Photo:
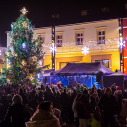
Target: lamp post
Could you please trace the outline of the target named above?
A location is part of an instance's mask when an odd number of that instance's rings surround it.
[[[56,70],[55,69],[55,49],[56,51],[55,46],[55,16],[54,19],[54,24],[52,26],[52,49],[51,53],[52,61],[52,69]],[[51,49],[50,48],[50,50],[51,50]]]
[[[124,51],[125,41],[123,41],[123,20],[121,19],[119,19],[119,44],[120,58],[120,72],[121,70],[124,74]]]

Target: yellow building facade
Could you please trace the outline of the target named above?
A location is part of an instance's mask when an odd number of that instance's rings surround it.
[[[55,66],[55,70],[58,70],[65,66],[68,63],[81,63],[86,62],[84,63],[98,62],[98,61],[103,63],[106,67],[113,71],[117,69],[119,70],[120,68],[120,56],[118,44],[119,36],[119,26],[118,19],[112,19],[114,20],[109,20],[93,22],[80,23],[76,24],[72,24],[57,26],[55,28],[55,43],[56,47]],[[43,45],[43,49],[45,53],[45,57],[43,61],[43,65],[47,65],[50,64],[49,70],[50,69],[52,68],[51,53],[50,48],[52,44],[52,27],[43,27],[41,28],[36,28],[35,31],[34,38],[39,38],[44,43]],[[9,46],[10,42],[9,37],[9,33],[7,33],[7,46]],[[86,55],[82,52],[85,46],[88,50],[87,54]]]

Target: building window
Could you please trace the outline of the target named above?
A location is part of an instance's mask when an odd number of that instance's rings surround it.
[[[38,39],[41,41],[39,42],[44,42],[44,37],[40,35],[39,34]]]
[[[57,35],[56,38],[56,46],[58,47],[62,47],[62,35]]]
[[[83,33],[77,33],[76,44],[77,45],[83,45]]]
[[[100,62],[107,68],[109,68],[109,60],[95,60],[95,62]]]
[[[105,44],[105,31],[98,31],[98,44]]]

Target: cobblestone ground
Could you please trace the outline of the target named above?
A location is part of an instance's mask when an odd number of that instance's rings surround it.
[[[69,123],[65,126],[65,125],[61,127],[75,127],[77,126],[73,123]],[[126,126],[116,125],[113,127],[127,127],[127,124]],[[102,125],[102,127],[103,127],[103,126]],[[109,127],[110,127],[110,126],[109,125]]]

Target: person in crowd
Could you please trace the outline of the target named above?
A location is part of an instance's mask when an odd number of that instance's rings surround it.
[[[126,126],[126,122],[127,114],[127,99],[123,99],[122,102],[122,109],[120,113],[121,121],[120,121],[123,126]]]
[[[113,95],[116,90],[116,83],[113,83],[113,84],[111,87]]]
[[[77,82],[75,80],[73,85],[74,89],[77,85]]]
[[[115,90],[114,95],[118,103],[117,111],[118,117],[119,120],[120,113],[122,109],[122,102],[123,98],[122,91],[120,90],[117,91],[116,92]]]
[[[63,122],[61,116],[61,111],[59,109],[55,108],[53,110],[53,114],[58,118],[61,125],[63,124]]]
[[[95,110],[95,109],[98,104],[98,98],[96,93],[93,93],[91,97],[90,98],[90,106],[91,110]]]
[[[0,126],[1,127],[26,127],[25,122],[29,121],[30,117],[31,117],[29,111],[28,107],[26,107],[26,106],[22,104],[22,97],[19,95],[15,95],[12,100],[13,101],[12,105],[8,108],[7,113],[4,119],[1,121]]]
[[[81,95],[77,101],[76,107],[77,109],[77,114],[79,118],[79,127],[87,127],[89,122],[90,116],[90,108],[88,95],[88,91],[86,90],[84,90],[82,95]]]
[[[21,96],[23,100],[23,104],[25,104],[25,105],[29,103],[29,102],[28,98],[26,94],[24,94],[23,89],[20,89],[19,95]]]
[[[112,127],[114,127],[114,114],[116,110],[117,106],[118,105],[116,100],[114,96],[112,94],[112,89],[111,88],[107,88],[106,91],[105,95],[103,95],[99,102],[99,104],[98,104],[101,110],[103,110],[104,122],[104,127],[108,127],[108,121],[110,125]]]
[[[81,92],[83,92],[84,88],[85,88],[83,84],[81,84],[80,89],[81,87]]]
[[[53,113],[53,103],[48,101],[47,102],[43,102],[38,105],[38,109],[31,119],[32,121],[33,122],[28,122],[26,123],[27,127],[60,127],[59,119],[54,116]]]
[[[94,90],[95,91],[97,91],[96,85],[94,83],[92,87]]]
[[[64,123],[62,124],[65,125],[67,124],[65,123],[69,120],[67,119],[68,105],[69,100],[68,97],[67,89],[65,86],[64,90],[65,91],[61,93],[60,100],[61,112],[61,116]]]
[[[73,98],[72,94],[72,90],[68,90],[68,101],[67,106],[68,104],[67,108],[68,118],[69,122],[71,122],[71,124],[74,120],[74,114],[72,110]]]
[[[79,82],[76,87],[77,94],[78,93],[82,92],[81,91],[81,88]]]
[[[77,101],[81,95],[82,94],[77,94],[74,100],[72,107],[72,109],[74,113],[74,117],[76,121],[76,127],[79,127],[79,118],[77,114],[77,106],[76,108]]]
[[[97,116],[96,115],[95,111],[91,111],[91,116],[90,127],[101,127],[100,122]]]

